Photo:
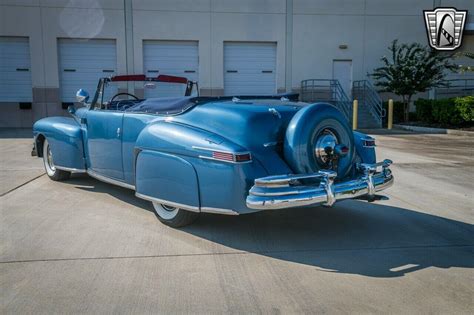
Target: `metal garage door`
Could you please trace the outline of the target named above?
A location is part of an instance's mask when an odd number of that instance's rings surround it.
[[[276,91],[276,43],[224,43],[224,95],[245,95],[274,94]]]
[[[95,92],[99,78],[114,75],[117,67],[116,48],[115,40],[85,40],[59,39],[58,43],[59,61],[59,72],[61,96],[62,102],[74,102],[76,93],[78,89],[82,88],[89,92],[91,99]],[[116,91],[111,90],[104,98],[110,98]]]
[[[145,74],[150,77],[155,77],[160,74],[182,76],[194,81],[198,80],[198,41],[156,41],[148,40],[143,42],[144,66]],[[159,83],[155,89],[145,89],[145,97],[184,96],[185,86],[182,84]]]
[[[0,102],[4,101],[17,102],[32,102],[32,87],[30,61],[30,55],[28,38],[10,37],[0,37]]]

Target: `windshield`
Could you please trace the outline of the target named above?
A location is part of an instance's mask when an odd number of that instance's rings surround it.
[[[99,109],[120,109],[117,107],[129,107],[146,99],[157,98],[162,98],[192,96],[198,96],[198,91],[197,84],[191,81],[175,82],[162,82],[154,79],[138,80],[123,80],[120,77],[116,82],[113,78],[103,78],[99,83],[94,100],[93,107]]]

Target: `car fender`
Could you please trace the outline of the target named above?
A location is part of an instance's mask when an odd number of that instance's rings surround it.
[[[368,164],[376,163],[376,155],[375,148],[373,147],[368,147],[364,145],[364,140],[367,139],[374,139],[366,134],[359,132],[355,131],[353,132],[355,145],[357,155],[363,163],[370,163]]]
[[[227,152],[245,152],[246,149],[218,135],[205,130],[181,123],[166,121],[160,121],[151,124],[142,131],[137,140],[135,150],[135,188],[138,196],[153,201],[168,201],[168,204],[174,205],[193,211],[228,213],[239,213],[251,211],[245,207],[245,198],[254,179],[267,174],[259,162],[254,160],[250,163],[231,163],[212,159],[212,150]]]
[[[138,196],[156,202],[179,207],[185,209],[199,212],[200,203],[198,182],[196,172],[191,163],[178,156],[161,152],[150,150],[143,150],[139,152],[136,161],[136,182],[135,189]]]
[[[85,171],[85,165],[83,139],[82,129],[75,119],[67,117],[48,117],[37,121],[33,126],[34,142],[38,157],[42,157],[44,140],[47,139],[53,156],[55,165],[59,168],[67,170],[81,171]]]

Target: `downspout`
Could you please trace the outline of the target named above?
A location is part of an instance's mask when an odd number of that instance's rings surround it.
[[[134,49],[133,30],[133,13],[132,0],[124,0],[124,8],[125,30],[125,35],[126,57],[126,70],[128,75],[134,74]],[[128,93],[135,94],[133,82],[127,82]]]
[[[288,93],[292,92],[292,57],[293,35],[293,0],[286,0],[286,38],[285,42],[286,46],[285,53],[285,84],[286,92]]]

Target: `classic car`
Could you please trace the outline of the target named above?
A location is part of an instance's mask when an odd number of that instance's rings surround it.
[[[180,227],[192,223],[201,212],[234,215],[264,210],[313,206],[331,206],[338,200],[359,198],[374,201],[378,192],[391,186],[394,180],[390,167],[391,160],[376,161],[375,139],[363,133],[352,131],[346,117],[333,105],[326,103],[309,104],[298,101],[298,95],[203,97],[192,95],[196,83],[183,78],[163,75],[151,78],[141,74],[101,78],[92,101],[84,90],[79,90],[75,98],[83,107],[69,106],[70,117],[47,117],[36,122],[33,129],[36,155],[43,158],[46,173],[54,181],[69,179],[71,173],[86,173],[99,180],[134,190],[137,197],[151,201],[160,221],[173,227]],[[143,97],[160,84],[182,84],[185,88],[185,97]]]

